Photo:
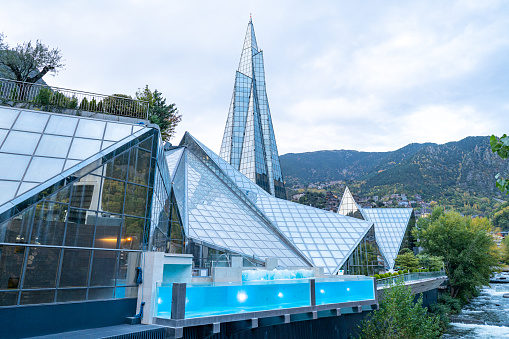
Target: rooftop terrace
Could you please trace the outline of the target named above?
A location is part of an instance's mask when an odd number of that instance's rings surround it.
[[[148,120],[149,105],[148,102],[133,99],[127,96],[121,95],[107,95],[68,89],[45,85],[28,83],[2,78],[0,78],[0,105],[44,111],[49,112],[92,117],[101,119],[128,122],[132,123],[141,120]]]

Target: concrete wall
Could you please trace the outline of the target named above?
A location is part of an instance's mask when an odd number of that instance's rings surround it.
[[[127,316],[133,316],[136,311],[136,298],[124,299],[98,301],[79,302],[45,305],[6,307],[0,308],[0,338],[5,339],[30,337],[70,331],[124,324]]]

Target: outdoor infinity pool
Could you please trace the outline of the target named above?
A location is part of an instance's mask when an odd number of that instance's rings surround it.
[[[185,318],[191,318],[258,311],[307,306],[311,305],[310,294],[310,279],[291,279],[287,280],[252,281],[248,282],[187,284],[186,293]],[[348,280],[340,278],[320,279],[315,279],[315,285],[316,305],[321,305],[375,299],[375,295],[373,279],[367,277],[354,280]],[[157,285],[157,307],[155,311],[155,317],[171,318],[172,283],[163,283]]]

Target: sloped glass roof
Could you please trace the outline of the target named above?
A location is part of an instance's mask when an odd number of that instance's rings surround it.
[[[359,208],[352,195],[348,187],[346,187],[341,201],[337,213],[342,215],[354,217],[360,219],[364,219]]]
[[[180,148],[175,148],[165,152],[166,162],[168,166],[169,176],[170,174],[170,179],[173,179],[175,170],[176,170],[178,164],[183,153],[184,149],[183,147],[178,147]]]
[[[109,147],[119,141],[143,129],[144,126],[92,119],[83,117],[33,111],[7,107],[0,107],[0,163],[0,206],[55,176]]]
[[[287,245],[281,237],[271,229],[272,225],[268,225],[254,210],[243,201],[215,174],[195,155],[190,152],[185,152],[186,161],[180,163],[176,171],[174,182],[174,193],[181,212],[187,219],[188,229],[187,236],[238,253],[263,259],[270,257],[278,257],[283,266],[307,266],[306,263],[294,249]],[[181,180],[187,176],[187,190],[183,191]]]
[[[227,175],[250,201],[289,239],[293,242],[298,249],[310,259],[314,266],[324,266],[327,273],[334,273],[338,270],[371,227],[372,222],[351,218],[277,198],[271,195],[254,183],[188,133],[187,132],[181,143],[194,143],[199,146],[221,171]]]
[[[380,247],[386,259],[390,269],[394,268],[395,260],[398,254],[410,221],[413,210],[412,208],[361,208],[362,213],[367,220],[372,221],[375,225],[377,243]]]

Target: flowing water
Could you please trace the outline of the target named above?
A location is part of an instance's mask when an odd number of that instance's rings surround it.
[[[489,287],[485,286],[481,291],[481,295],[473,299],[467,304],[456,318],[466,323],[451,323],[446,333],[442,338],[509,338],[509,298],[504,298],[503,295],[509,292],[509,284],[500,284],[494,283]]]

